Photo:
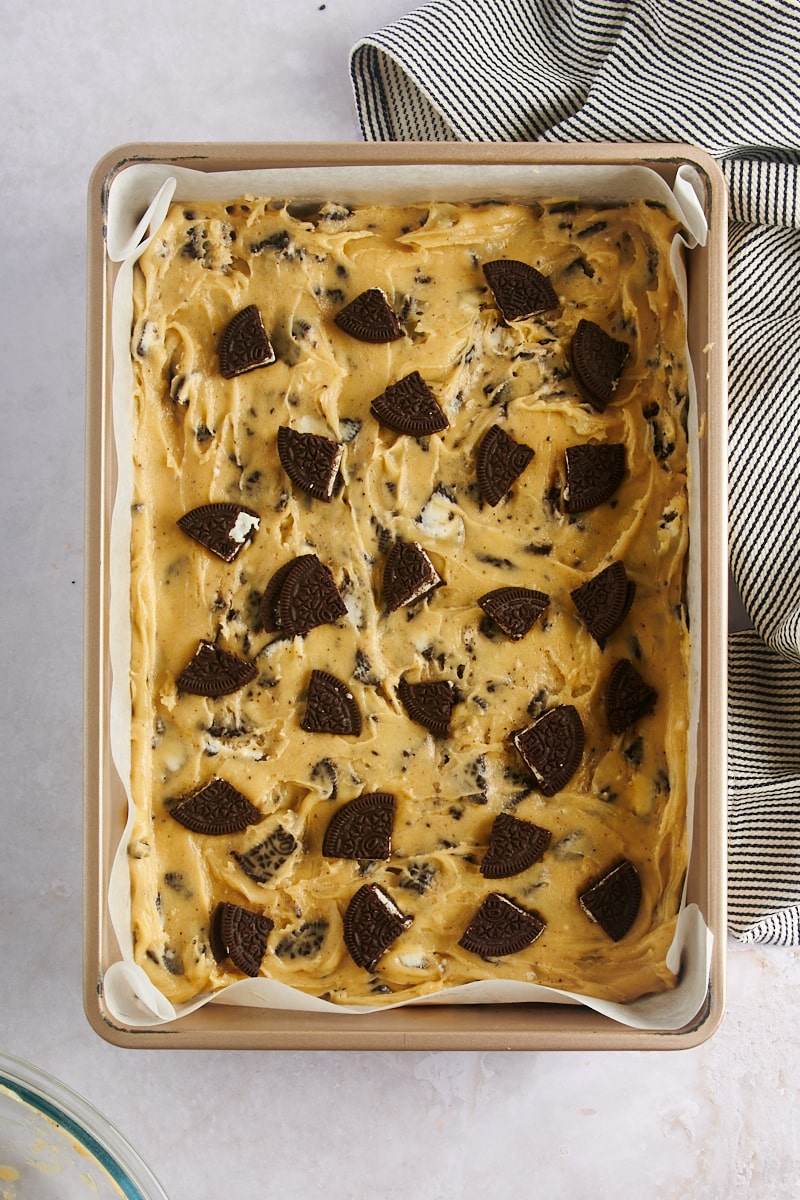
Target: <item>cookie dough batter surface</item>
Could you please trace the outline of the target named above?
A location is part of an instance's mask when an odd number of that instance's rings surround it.
[[[221,901],[264,915],[272,922],[259,973],[339,1003],[370,1004],[409,999],[483,977],[516,979],[622,1001],[675,985],[664,960],[673,935],[686,865],[688,657],[685,569],[688,544],[685,329],[668,257],[677,223],[659,206],[633,203],[600,211],[566,200],[528,207],[508,204],[299,209],[279,201],[246,198],[235,202],[175,205],[136,268],[132,340],[134,495],[132,515],[132,793],[136,819],[129,845],[135,957],[170,1001],[181,1002],[244,977],[228,957],[214,957],[209,922]],[[329,567],[347,612],[294,638],[262,626],[261,599],[277,569],[309,553]],[[586,733],[577,771],[554,796],[543,795],[509,736],[553,707],[575,707]],[[374,791],[395,796],[389,859],[351,859],[322,854],[324,831],[342,804]],[[620,381],[602,413],[583,400],[570,367],[570,340],[581,317],[630,347]],[[545,923],[540,937],[516,954],[480,955],[458,944],[483,899],[499,891]],[[357,965],[342,938],[346,906],[363,885],[377,884],[409,921],[373,966]],[[609,500],[580,514],[566,512],[565,450],[582,443],[623,443],[624,479]],[[280,426],[324,436],[344,447],[332,499],[315,499],[291,482],[277,454]],[[550,278],[559,306],[537,317],[506,323],[483,273],[484,262],[521,259]],[[373,417],[370,402],[412,371],[419,372],[448,420],[445,431],[419,437],[395,433]],[[570,593],[613,562],[622,562],[636,589],[630,612],[600,648],[581,619]],[[259,810],[260,820],[233,834],[191,833],[171,813],[213,778],[229,782]],[[188,510],[213,502],[233,502],[258,513],[258,529],[230,564],[208,551],[176,524]],[[616,942],[582,908],[578,896],[623,859],[634,865],[643,893],[631,929]],[[535,824],[552,835],[540,860],[513,876],[493,880],[480,873],[494,820],[502,812]],[[256,678],[234,693],[212,699],[180,690],[175,680],[205,640],[254,666]],[[273,363],[226,380],[219,371],[218,342],[232,316],[256,304],[276,355]],[[306,732],[302,727],[312,669],[328,672],[346,684],[362,715],[359,735]],[[497,505],[486,504],[476,483],[476,449],[495,424],[535,454]],[[443,583],[423,598],[387,613],[382,570],[397,539],[423,547]],[[658,696],[652,711],[615,735],[604,710],[609,675],[618,660],[628,659]],[[340,329],[333,318],[348,303],[369,288],[383,289],[403,336],[385,344],[365,344]],[[543,614],[522,638],[510,639],[476,602],[484,593],[507,585],[538,590],[550,598]],[[436,736],[410,717],[397,692],[400,682],[450,682],[453,701],[448,736]]]

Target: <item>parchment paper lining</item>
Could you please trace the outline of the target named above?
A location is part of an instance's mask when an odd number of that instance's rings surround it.
[[[530,202],[537,199],[577,197],[589,203],[649,198],[666,204],[687,230],[672,246],[672,263],[686,310],[684,251],[706,243],[707,231],[701,179],[690,165],[680,166],[672,189],[657,173],[646,167],[481,165],[357,166],[210,173],[151,163],[130,165],[116,176],[109,191],[106,240],[108,256],[120,266],[113,297],[111,319],[113,359],[112,418],[118,461],[118,481],[111,526],[109,639],[112,671],[110,733],[112,757],[128,796],[129,818],[112,863],[108,893],[109,914],[122,956],[104,972],[103,995],[111,1015],[130,1026],[145,1028],[176,1020],[209,1002],[255,1007],[360,1015],[413,1004],[494,1004],[532,1002],[582,1004],[630,1028],[674,1030],[686,1026],[701,1010],[708,992],[712,936],[698,905],[684,902],[667,962],[681,977],[675,990],[621,1005],[518,981],[478,981],[419,1000],[372,1008],[332,1004],[267,978],[247,979],[175,1007],[157,989],[133,959],[127,846],[132,815],[130,787],[130,504],[132,495],[130,330],[132,325],[132,283],[134,266],[175,201],[232,200],[245,195],[287,198],[299,203],[333,200],[342,204],[504,200]],[[690,358],[689,448],[690,542],[688,597],[691,620],[689,775],[688,781],[690,846],[695,788],[701,647],[699,469],[697,396]]]

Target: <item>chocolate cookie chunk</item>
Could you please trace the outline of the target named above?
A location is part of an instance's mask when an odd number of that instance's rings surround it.
[[[254,665],[222,649],[207,641],[201,641],[193,658],[176,678],[176,684],[180,690],[194,694],[214,698],[233,693],[239,690],[256,678],[258,671]]]
[[[285,471],[294,485],[313,497],[329,502],[333,495],[344,450],[343,445],[320,435],[309,433],[301,433],[283,425],[278,431],[277,438],[278,455]]]
[[[358,966],[372,971],[383,954],[412,923],[412,918],[401,911],[390,897],[378,884],[361,886],[351,899],[344,914],[343,931],[344,941],[351,956]]]
[[[571,591],[570,595],[588,631],[603,650],[606,640],[620,625],[630,610],[635,594],[635,583],[629,580],[623,563],[617,560],[578,588]]]
[[[321,918],[316,920],[302,922],[299,926],[291,930],[284,935],[274,948],[274,953],[281,958],[286,958],[292,961],[301,960],[307,960],[317,956],[322,949],[330,927],[328,922]]]
[[[409,605],[427,596],[444,582],[426,552],[417,542],[408,542],[398,539],[394,544],[386,559],[383,576],[383,599],[387,612],[392,612],[403,606]]]
[[[613,732],[618,735],[641,718],[652,713],[658,697],[657,691],[647,683],[628,659],[622,659],[616,663],[610,675],[606,691],[605,705],[608,722]]]
[[[566,466],[566,489],[564,494],[565,510],[571,514],[586,511],[608,500],[620,485],[625,474],[625,448],[623,443],[585,443],[568,447],[565,454]]]
[[[266,333],[260,311],[255,305],[249,305],[234,315],[220,336],[218,349],[219,369],[224,378],[229,379],[260,367],[269,365],[275,361],[275,353]]]
[[[281,588],[279,601],[280,626],[282,631],[293,636],[304,635],[317,626],[332,623],[346,615],[347,609],[329,568],[313,554],[298,559],[287,574]]]
[[[627,343],[614,339],[595,323],[581,318],[572,339],[570,350],[571,367],[575,381],[582,396],[598,411],[603,412],[612,398],[630,351]]]
[[[533,943],[545,929],[545,923],[537,914],[522,907],[509,897],[501,893],[489,893],[457,944],[483,958],[501,957],[521,951]]]
[[[267,883],[274,877],[280,868],[296,850],[298,844],[294,836],[279,825],[266,839],[242,853],[233,850],[233,856],[246,875],[256,883]]]
[[[479,443],[476,453],[476,466],[477,482],[482,498],[493,507],[508,493],[514,483],[534,457],[534,451],[528,446],[517,442],[498,425],[490,428]]]
[[[391,838],[395,809],[395,797],[389,792],[364,793],[343,805],[331,818],[323,838],[322,853],[327,857],[341,857],[350,859],[387,861],[391,854]]]
[[[483,270],[504,320],[508,322],[524,320],[558,307],[558,298],[549,278],[530,265],[518,260],[494,260],[484,264]]]
[[[306,634],[315,627],[333,622],[346,615],[347,609],[330,570],[314,553],[297,557],[281,567],[271,579],[262,597],[260,611],[263,628],[268,631],[279,631],[291,637]]]
[[[441,432],[448,428],[448,421],[432,392],[418,372],[414,371],[386,389],[386,391],[371,402],[370,411],[379,423],[399,433],[419,437]]]
[[[170,815],[186,828],[195,833],[215,836],[239,832],[251,825],[261,822],[265,815],[230,783],[220,778],[215,778],[199,790],[182,800],[170,810]]]
[[[539,790],[546,796],[551,796],[566,786],[580,764],[585,741],[584,727],[577,710],[571,705],[561,705],[548,710],[531,725],[512,734],[512,741],[523,760],[533,775]]]
[[[283,585],[289,573],[298,561],[298,558],[293,558],[277,570],[271,577],[262,595],[260,603],[260,616],[262,627],[266,632],[276,632],[280,630],[280,596]]]
[[[313,668],[310,679],[306,711],[300,727],[309,732],[359,736],[362,726],[361,715],[354,697],[344,682],[328,672]]]
[[[434,882],[437,874],[437,866],[433,862],[422,859],[407,860],[404,870],[397,878],[398,886],[421,896],[425,894]]]
[[[505,878],[521,873],[541,859],[551,840],[551,832],[531,822],[518,818],[507,812],[502,812],[496,817],[492,827],[488,850],[481,863],[481,873],[487,878]]]
[[[177,524],[195,541],[226,562],[232,563],[244,546],[250,543],[260,524],[260,517],[254,511],[238,503],[212,503],[194,508],[178,519]]]
[[[232,903],[222,902],[216,906],[211,918],[210,933],[211,949],[217,962],[222,962],[227,958],[248,977],[257,977],[266,951],[268,936],[274,926],[272,919]]]
[[[479,597],[477,602],[486,614],[491,617],[504,633],[513,640],[519,640],[529,631],[548,606],[550,597],[537,590],[521,587],[501,587]]]
[[[579,896],[580,906],[589,918],[603,929],[613,941],[617,942],[630,930],[638,914],[642,895],[641,880],[631,861],[623,860]]]
[[[337,325],[349,335],[358,340],[370,343],[387,343],[403,337],[403,330],[395,313],[389,304],[385,294],[380,288],[374,287],[363,292],[338,312],[334,319]]]
[[[411,719],[426,728],[436,736],[445,738],[449,732],[451,712],[455,697],[454,685],[449,681],[410,683],[402,677],[397,686],[397,694]]]

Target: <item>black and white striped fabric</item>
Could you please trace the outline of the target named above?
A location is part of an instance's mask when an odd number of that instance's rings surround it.
[[[730,188],[730,558],[732,570],[754,628],[730,635],[729,784],[729,924],[740,940],[800,944],[800,0],[440,0],[423,6],[355,46],[351,58],[351,76],[363,133],[370,140],[686,141],[701,146],[719,159]]]

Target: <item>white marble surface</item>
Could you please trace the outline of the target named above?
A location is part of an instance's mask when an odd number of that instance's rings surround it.
[[[81,740],[85,191],[94,162],[119,143],[138,140],[358,140],[347,67],[348,48],[362,35],[413,8],[411,0],[312,0],[176,4],[169,0],[89,0],[31,5],[5,0],[0,45],[3,149],[0,185],[6,222],[0,293],[0,360],[3,454],[2,799],[4,852],[0,896],[0,1044],[49,1070],[103,1109],[147,1159],[172,1199],[327,1196],[328,1200],[457,1200],[469,1191],[485,1197],[668,1198],[791,1200],[800,1194],[800,1052],[796,1016],[800,993],[800,954],[797,950],[730,948],[728,1010],[720,1032],[699,1049],[674,1053],[316,1053],[129,1051],[110,1046],[90,1031],[81,1005]]]

